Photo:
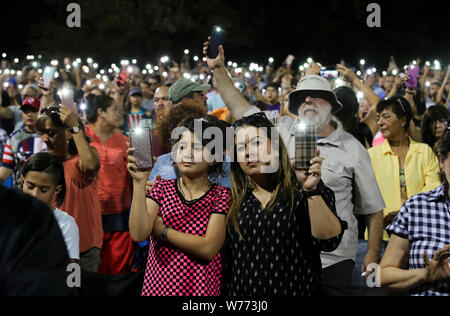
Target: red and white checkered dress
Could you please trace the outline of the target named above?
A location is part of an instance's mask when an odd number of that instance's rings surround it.
[[[143,296],[218,296],[220,292],[222,275],[222,261],[220,253],[210,261],[206,261],[187,254],[168,243],[151,236],[148,261],[142,293]],[[202,237],[206,235],[209,219],[212,214],[227,214],[229,205],[230,189],[214,184],[203,197],[193,201],[186,201],[178,189],[176,180],[161,180],[154,185],[152,192],[146,195],[160,205],[160,215],[167,226],[179,232]]]

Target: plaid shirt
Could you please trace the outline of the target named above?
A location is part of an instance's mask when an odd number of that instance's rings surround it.
[[[414,196],[404,204],[400,212],[393,223],[386,228],[388,232],[408,239],[410,243],[409,262],[409,270],[422,269],[426,267],[423,257],[424,252],[427,252],[429,258],[432,259],[436,251],[441,249],[450,244],[450,200],[447,198],[445,184],[430,192],[419,194]],[[450,296],[450,283],[447,279],[446,281],[439,281],[423,285],[412,290],[413,295],[418,296]]]

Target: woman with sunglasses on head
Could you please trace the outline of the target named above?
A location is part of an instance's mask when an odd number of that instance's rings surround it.
[[[386,141],[381,145],[370,149],[369,153],[377,181],[386,204],[384,212],[385,220],[385,227],[392,222],[400,209],[403,203],[416,194],[429,191],[434,189],[440,185],[439,166],[437,158],[429,146],[425,144],[415,142],[408,135],[407,131],[412,120],[413,114],[410,104],[404,97],[395,97],[390,99],[382,101],[377,105],[378,123],[381,132]],[[384,234],[385,246],[389,239],[386,231]]]
[[[432,106],[427,109],[423,117],[421,125],[421,131],[423,142],[429,145],[433,150],[438,155],[438,146],[441,138],[445,130],[446,125],[449,118],[449,112],[447,108],[441,105],[435,105],[437,106]]]
[[[89,141],[85,135],[83,126],[76,114],[64,105],[43,108],[36,124],[37,131],[47,146],[48,152],[56,154],[63,160],[66,185],[66,195],[60,209],[66,212],[74,218],[78,224],[80,237],[80,264],[82,269],[91,272],[97,272],[100,262],[100,249],[102,248],[103,236],[101,208],[97,190],[97,176],[100,166],[100,161],[97,151],[89,145]]]
[[[395,290],[409,290],[410,295],[419,296],[450,296],[450,265],[449,261],[450,253],[450,215],[449,202],[450,192],[449,188],[450,174],[450,133],[447,128],[442,138],[438,148],[440,165],[443,172],[443,182],[438,188],[432,191],[415,195],[403,205],[399,214],[391,225],[387,229],[391,236],[386,252],[380,264],[379,277],[380,285]]]
[[[228,296],[300,296],[320,294],[322,266],[320,256],[321,251],[331,252],[338,247],[346,225],[336,215],[334,193],[321,182],[321,166],[323,159],[319,157],[313,159],[309,170],[293,170],[286,148],[277,131],[263,113],[258,113],[234,122],[235,135],[234,158],[231,169],[232,189],[232,202],[228,217],[228,232],[227,253],[228,257],[227,282]]]

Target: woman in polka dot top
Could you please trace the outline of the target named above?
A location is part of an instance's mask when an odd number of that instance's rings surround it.
[[[188,118],[180,124],[180,136],[172,151],[176,156],[176,165],[182,176],[176,180],[163,180],[156,182],[151,192],[145,192],[146,181],[150,172],[138,172],[135,159],[131,156],[133,149],[129,150],[129,162],[128,169],[134,180],[134,191],[130,219],[130,232],[134,241],[141,242],[150,238],[150,248],[145,278],[142,292],[142,296],[219,296],[222,276],[222,258],[219,252],[224,242],[226,234],[226,216],[229,205],[230,189],[210,183],[208,176],[221,174],[222,170],[222,162],[216,162],[213,156],[215,148],[209,151],[204,149],[211,140],[203,140],[203,131],[211,127],[218,127],[203,119]]]
[[[336,215],[334,193],[320,181],[322,158],[317,157],[312,160],[312,165],[308,171],[293,170],[287,151],[276,129],[262,112],[239,120],[233,125],[235,132],[235,154],[231,169],[232,193],[232,203],[228,214],[229,232],[227,239],[226,256],[227,260],[226,281],[229,296],[249,297],[260,296],[300,296],[320,294],[321,274],[320,251],[334,251],[338,246],[346,226]]]

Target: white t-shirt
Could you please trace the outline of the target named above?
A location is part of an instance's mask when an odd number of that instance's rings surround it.
[[[60,228],[66,244],[69,254],[70,259],[80,260],[79,247],[79,231],[76,222],[73,217],[66,213],[56,208],[54,214],[56,218]]]

